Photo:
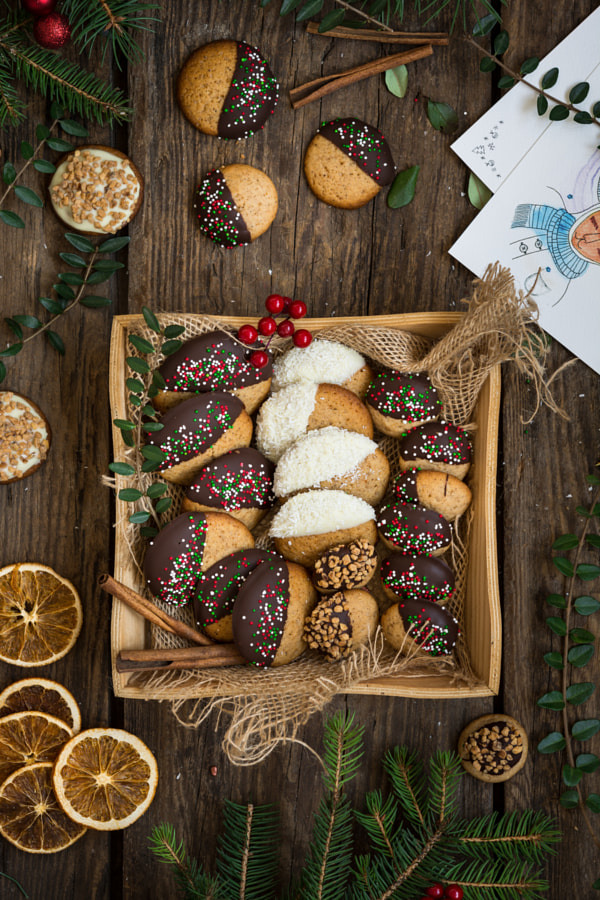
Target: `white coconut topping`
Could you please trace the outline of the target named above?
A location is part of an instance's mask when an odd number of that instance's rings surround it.
[[[309,419],[314,409],[318,384],[307,383],[288,386],[270,397],[261,407],[257,418],[255,435],[257,448],[271,461],[277,462],[285,450],[307,430]]]
[[[343,384],[365,365],[365,359],[356,351],[340,343],[324,340],[314,340],[307,348],[293,347],[274,363],[272,389],[276,391],[289,384],[305,382]]]
[[[275,472],[274,481],[274,492],[276,496],[283,497],[305,488],[316,487],[322,482],[337,478],[345,477],[351,480],[353,473],[357,474],[361,463],[369,456],[377,450],[377,444],[366,436],[337,427],[329,426],[324,428],[308,432],[287,449],[280,459]]]
[[[290,538],[342,530],[360,525],[375,518],[374,509],[362,499],[337,490],[315,490],[298,494],[286,501],[273,519],[270,530],[270,536],[276,538]]]

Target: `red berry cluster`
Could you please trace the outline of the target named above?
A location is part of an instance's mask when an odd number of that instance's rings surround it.
[[[237,336],[244,344],[253,344],[259,339],[259,335],[269,338],[264,348],[268,348],[270,342],[275,333],[284,338],[291,337],[295,346],[302,348],[309,346],[312,340],[312,334],[306,329],[296,330],[293,319],[302,319],[308,310],[304,301],[296,300],[276,294],[271,294],[266,298],[265,306],[270,315],[261,318],[257,324],[257,328],[247,323],[239,328]],[[262,350],[255,350],[250,357],[250,361],[256,368],[262,368],[268,364],[268,354]],[[275,316],[287,316],[277,324]]]
[[[424,895],[420,900],[448,900],[463,900],[463,890],[459,885],[455,884],[446,885],[445,888],[441,883],[436,883],[427,888]]]

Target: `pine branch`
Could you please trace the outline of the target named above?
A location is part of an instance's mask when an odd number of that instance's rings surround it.
[[[394,855],[393,845],[397,836],[394,827],[398,811],[398,807],[394,797],[390,795],[383,803],[381,791],[373,791],[368,794],[365,800],[367,812],[356,812],[356,818],[367,831],[372,842],[379,850],[393,859]]]
[[[91,52],[97,40],[101,37],[106,40],[103,50],[102,59],[103,64],[110,45],[117,64],[121,68],[121,57],[132,63],[143,60],[143,53],[131,34],[131,30],[146,31],[152,30],[149,23],[158,22],[160,18],[146,14],[152,11],[160,9],[160,5],[155,3],[146,3],[139,0],[64,0],[63,10],[72,23],[72,37],[80,52]]]
[[[242,806],[226,800],[224,814],[224,833],[219,843],[217,869],[221,891],[224,897],[238,897],[247,900],[266,900],[270,897],[274,897],[277,872],[278,817],[271,807],[254,805]]]
[[[495,812],[490,816],[461,823],[458,829],[460,850],[467,855],[480,858],[491,859],[497,857],[508,860],[514,860],[518,854],[528,861],[542,864],[547,853],[557,853],[554,844],[560,840],[560,832],[555,828],[551,819],[541,812],[529,810],[523,813],[516,812],[499,815]]]
[[[184,848],[183,841],[177,842],[174,826],[168,823],[162,823],[153,829],[150,839],[150,849],[164,863],[174,868],[175,881],[179,890],[183,891],[184,900],[192,900],[192,898],[201,898],[201,900],[218,900],[217,884],[205,874],[195,861],[189,858]]]
[[[548,890],[548,882],[531,871],[529,866],[518,861],[508,863],[503,860],[492,862],[485,860],[471,863],[467,868],[463,863],[452,866],[444,873],[444,878],[469,891],[468,896],[485,900],[495,900],[500,897],[509,900],[542,900],[542,893]]]
[[[393,751],[387,753],[384,759],[384,768],[390,777],[393,789],[402,806],[403,813],[411,823],[425,827],[425,819],[427,808],[425,786],[425,776],[422,764],[416,752],[410,755],[405,747],[400,748],[396,747]]]
[[[4,53],[0,53],[0,127],[3,127],[8,119],[14,125],[24,119],[24,113],[25,105],[19,97],[13,81],[13,74],[10,62],[6,57]]]
[[[441,825],[445,824],[452,816],[455,810],[457,799],[457,791],[462,775],[461,763],[456,754],[448,753],[437,753],[430,762],[429,783],[429,811]]]

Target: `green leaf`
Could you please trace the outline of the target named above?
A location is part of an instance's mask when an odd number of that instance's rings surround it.
[[[600,729],[600,720],[596,719],[590,719],[586,720],[581,720],[575,723],[572,727],[571,732],[573,739],[581,741],[585,741],[591,739]]]
[[[144,354],[149,354],[154,353],[154,346],[150,342],[143,338],[132,333],[129,337],[129,341],[133,347],[134,347],[140,352]]]
[[[540,94],[537,98],[537,111],[539,116],[543,115],[547,112],[548,108],[548,101],[546,97]]]
[[[62,298],[69,301],[74,300],[76,295],[75,293],[69,286],[59,282],[59,283],[52,285],[57,294]]]
[[[158,334],[162,333],[161,332],[161,328],[157,318],[153,312],[149,308],[144,306],[142,309],[142,314],[147,326],[153,331]]]
[[[593,597],[589,596],[580,596],[574,602],[574,607],[578,614],[585,616],[588,616],[596,612],[600,609],[600,601]]]
[[[494,54],[499,55],[503,54],[508,48],[510,42],[509,33],[505,30],[501,30],[494,40],[493,45]]]
[[[145,445],[141,450],[143,456],[146,459],[153,462],[164,462],[166,457],[164,452],[160,450],[160,448],[153,445]]]
[[[93,265],[94,270],[107,272],[111,273],[119,269],[124,268],[124,263],[116,261],[110,260],[97,260]]]
[[[118,498],[126,502],[134,502],[140,499],[144,495],[140,490],[132,488],[126,488],[119,491]]]
[[[542,79],[541,86],[543,90],[547,90],[555,85],[558,79],[559,73],[559,69],[556,67],[551,69],[545,73]]]
[[[553,562],[556,568],[564,575],[570,577],[574,574],[574,569],[572,563],[567,559],[563,557],[554,557]]]
[[[498,18],[496,14],[491,13],[477,20],[472,32],[473,36],[480,37],[488,34],[498,23]]]
[[[121,435],[122,440],[126,445],[130,447],[134,447],[135,443],[135,437],[132,433],[127,431],[123,431]]]
[[[577,104],[583,102],[588,95],[590,86],[588,82],[580,82],[571,89],[569,93],[569,100],[571,104]]]
[[[543,708],[555,710],[562,710],[565,706],[565,702],[561,692],[557,691],[552,691],[542,696],[537,702],[537,705]]]
[[[592,517],[592,513],[586,508],[582,506],[577,506],[576,508],[576,512],[586,518],[590,518]]]
[[[50,162],[44,159],[37,159],[33,162],[33,166],[35,170],[44,174],[53,174],[56,170],[56,166]]]
[[[556,594],[551,594],[546,598],[546,602],[550,605],[556,608],[564,609],[568,606],[566,600],[562,595]]]
[[[396,175],[388,193],[387,200],[387,205],[393,209],[401,208],[411,203],[414,197],[420,166],[414,166],[400,172]]]
[[[111,471],[124,476],[130,476],[135,474],[135,469],[130,463],[118,462],[111,462],[108,467]]]
[[[21,156],[26,160],[28,160],[32,158],[34,154],[34,149],[32,145],[27,141],[22,141],[20,147],[21,152]]]
[[[40,304],[49,312],[53,315],[60,315],[63,311],[62,306],[54,299],[45,297],[41,297],[39,300]]]
[[[18,341],[22,341],[23,337],[23,331],[21,325],[12,318],[6,317],[5,322],[18,339]]]
[[[571,809],[578,806],[578,794],[576,790],[573,789],[566,791],[560,796],[559,801],[562,806],[567,809]]]
[[[591,682],[586,682],[582,683],[574,683],[569,686],[566,691],[566,700],[573,705],[579,705],[586,701],[595,692],[595,685]]]
[[[154,499],[163,495],[168,489],[168,485],[162,482],[157,482],[150,485],[147,490],[146,493],[149,498]]]
[[[47,330],[43,333],[45,333],[46,338],[53,348],[58,351],[61,355],[65,355],[65,346],[63,341],[61,337],[55,332],[51,330]]]
[[[130,357],[126,360],[130,369],[131,369],[139,374],[148,374],[150,371],[150,367],[148,363],[144,360],[137,357]]]
[[[451,133],[458,128],[458,118],[456,113],[450,105],[444,102],[428,100],[427,107],[427,116],[433,128],[444,133]]]
[[[2,172],[3,172],[3,180],[5,184],[10,185],[15,181],[16,177],[16,170],[13,164],[8,161],[4,164]]]
[[[3,223],[12,227],[19,228],[25,228],[25,223],[18,215],[11,211],[0,209],[0,219]]]
[[[561,105],[555,105],[550,112],[549,117],[551,121],[560,121],[568,118],[569,114],[569,110],[565,106]]]
[[[385,84],[388,91],[395,96],[402,99],[406,94],[408,83],[408,70],[406,65],[401,65],[394,68],[387,70],[385,74]]]
[[[345,9],[336,9],[338,10],[333,10],[325,16],[319,25],[318,32],[321,34],[331,30],[340,25],[341,25],[345,17]]]
[[[482,209],[492,196],[492,193],[489,189],[472,171],[469,176],[468,187],[468,198],[471,204],[478,210]]]
[[[102,242],[98,248],[100,253],[110,253],[117,252],[129,244],[130,238],[126,236],[122,237],[112,237]]]
[[[144,432],[149,433],[149,434],[163,430],[164,426],[161,422],[147,422],[142,427]]]
[[[148,389],[148,397],[151,398],[155,397],[159,393],[158,389],[154,385],[150,385]]]
[[[581,628],[573,628],[569,633],[569,637],[571,641],[578,644],[587,643],[593,643],[595,639],[595,635],[591,632],[585,629]]]
[[[540,60],[536,57],[530,57],[525,60],[521,65],[520,70],[520,75],[526,75],[536,70],[539,65]]]
[[[72,253],[68,252],[62,252],[58,254],[62,260],[69,265],[75,268],[85,268],[87,264],[83,258],[77,254]]]
[[[152,405],[151,404],[147,404],[142,408],[142,413],[147,416],[153,417],[156,413],[156,411]]]
[[[593,115],[597,118],[600,117],[600,101],[597,101],[593,106],[592,111]]]
[[[45,141],[50,135],[50,131],[48,127],[44,124],[38,124],[36,127],[36,137],[39,142]]]
[[[552,732],[539,742],[537,749],[539,752],[547,754],[555,752],[562,751],[566,746],[566,741],[563,735],[559,732]]]
[[[1,362],[0,363],[0,383],[5,379],[6,375],[6,369],[5,365]]]
[[[152,381],[153,385],[160,389],[166,389],[166,382],[164,378],[158,370],[154,370],[152,377]]]
[[[171,507],[173,501],[171,497],[167,497],[159,500],[156,504],[155,508],[157,513],[161,514],[166,511]]]
[[[88,130],[82,125],[70,119],[62,119],[59,123],[61,129],[69,135],[81,137],[88,137]]]
[[[48,138],[47,143],[48,147],[56,151],[61,152],[67,152],[74,149],[73,144],[65,140],[58,138]]]
[[[153,527],[141,527],[140,530],[140,536],[151,538],[156,536],[159,532],[157,528]],[[261,0],[262,5],[266,5],[265,0]],[[267,4],[271,0],[266,0]]]
[[[58,277],[64,283],[73,286],[80,286],[85,283],[84,279],[80,274],[76,273],[60,273]]]
[[[122,431],[131,431],[135,429],[135,424],[128,420],[118,419],[114,419],[113,424]]]
[[[563,783],[568,787],[574,787],[578,785],[584,774],[582,770],[565,764],[562,770]]]
[[[87,308],[102,308],[110,306],[113,302],[109,298],[93,295],[89,295],[81,298],[80,297],[79,304]]]
[[[283,16],[287,14],[296,8],[302,0],[283,0],[280,10],[280,15]]]
[[[590,535],[586,535],[586,542],[591,546],[595,548],[600,548],[600,535],[592,534],[588,534]]]
[[[112,272],[108,272],[94,271],[88,276],[86,283],[90,285],[95,285],[103,283],[110,279]]]
[[[178,340],[168,340],[163,343],[160,349],[163,355],[167,356],[171,355],[179,350],[182,346],[182,342]]]
[[[22,350],[23,344],[19,342],[12,345],[5,349],[0,352],[0,357],[5,358],[14,357]]]
[[[506,90],[514,86],[516,80],[512,76],[508,75],[503,75],[498,81],[498,87],[502,90]]]
[[[594,650],[593,645],[587,644],[583,644],[570,648],[568,655],[568,660],[574,667],[581,667],[587,664],[593,656]]]
[[[493,71],[497,68],[497,63],[492,59],[488,57],[483,57],[480,62],[480,71],[485,73]]]
[[[36,329],[40,327],[42,323],[37,317],[28,315],[14,315],[14,320],[23,326],[32,329]]]
[[[160,462],[146,459],[141,467],[141,471],[145,473],[149,473],[154,472],[158,470],[160,466]]]
[[[592,812],[596,813],[600,813],[600,795],[596,793],[592,793],[585,799],[585,804]]]
[[[130,394],[129,398],[130,404],[137,408],[141,406],[142,402],[140,398],[136,395],[134,394]]]
[[[141,524],[147,521],[150,517],[150,513],[145,511],[140,511],[134,513],[127,518],[133,524]]]
[[[552,545],[552,549],[557,550],[567,550],[577,548],[579,541],[578,537],[574,534],[568,533],[570,534],[565,534],[556,539]]]
[[[560,669],[564,669],[563,659],[561,654],[555,651],[544,654],[544,658],[545,662],[552,668]]]
[[[168,325],[164,330],[164,337],[168,339],[173,339],[179,337],[185,330],[185,326],[177,325]]]
[[[600,566],[583,563],[577,567],[577,571],[576,573],[578,577],[585,581],[593,580],[600,576]]]
[[[595,754],[587,753],[585,754],[581,754],[576,757],[575,762],[576,766],[586,773],[590,774],[596,771],[600,765],[600,758]]]
[[[137,393],[143,393],[144,389],[144,385],[139,379],[127,378],[125,383],[128,390]]]
[[[592,124],[593,120],[592,116],[586,111],[578,111],[574,116],[574,121],[580,124]]]
[[[50,108],[50,115],[52,119],[60,119],[63,117],[64,113],[63,107],[56,101],[52,101]]]
[[[301,8],[296,17],[296,21],[304,21],[313,17],[321,12],[324,0],[308,0]]]
[[[563,619],[559,617],[546,617],[546,623],[551,630],[556,634],[563,637],[566,633],[566,625]]]
[[[81,235],[73,233],[65,233],[65,237],[75,248],[81,252],[90,253],[94,252],[94,246],[89,239]]]

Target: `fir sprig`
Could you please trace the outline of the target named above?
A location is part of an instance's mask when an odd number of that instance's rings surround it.
[[[100,37],[105,41],[102,53],[102,63],[110,46],[119,69],[123,60],[135,63],[143,60],[143,53],[132,34],[134,30],[148,31],[152,30],[151,23],[159,21],[158,17],[148,14],[160,9],[159,4],[142,2],[138,0],[63,0],[63,10],[72,24],[72,37],[80,52],[89,54]]]
[[[204,900],[220,900],[223,895],[219,892],[217,882],[205,873],[198,865],[195,860],[188,856],[182,841],[178,841],[176,835],[174,827],[168,823],[162,823],[154,828],[150,838],[150,849],[161,861],[172,867],[176,886],[181,893],[183,900],[192,900],[192,898],[204,898]]]
[[[271,807],[254,805],[242,806],[226,800],[224,812],[224,832],[219,842],[217,865],[219,891],[223,897],[242,897],[246,900],[269,900],[275,896],[278,858],[277,854],[279,826],[278,816]]]

